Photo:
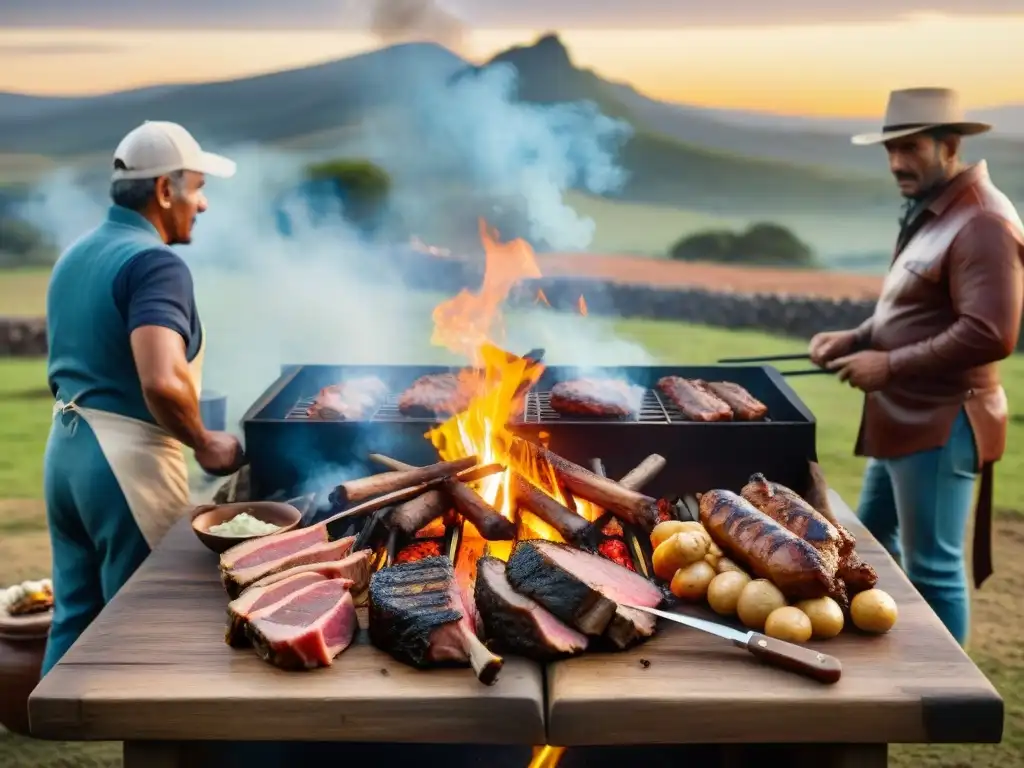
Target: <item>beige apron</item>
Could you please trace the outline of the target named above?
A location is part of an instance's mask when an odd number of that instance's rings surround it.
[[[71,411],[79,415],[91,428],[122,492],[133,517],[149,547],[153,549],[173,525],[191,510],[188,470],[182,443],[159,426],[114,413],[77,406],[74,402],[64,403],[58,400],[53,407],[54,416]],[[202,370],[206,341],[204,328],[200,350],[188,367],[198,395],[201,391]]]

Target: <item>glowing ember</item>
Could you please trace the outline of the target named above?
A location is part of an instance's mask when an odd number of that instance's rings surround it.
[[[542,747],[534,747],[533,756],[528,768],[555,768],[558,764],[566,748],[547,745]]]

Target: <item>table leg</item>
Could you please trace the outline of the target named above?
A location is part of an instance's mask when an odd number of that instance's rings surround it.
[[[184,743],[170,741],[125,741],[123,747],[123,768],[184,768],[187,762]]]

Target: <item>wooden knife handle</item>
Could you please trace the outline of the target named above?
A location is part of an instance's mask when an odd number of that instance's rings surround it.
[[[798,645],[769,637],[759,633],[753,633],[746,647],[756,658],[764,662],[809,677],[823,683],[830,684],[836,683],[841,678],[842,668],[840,661],[835,657]]]

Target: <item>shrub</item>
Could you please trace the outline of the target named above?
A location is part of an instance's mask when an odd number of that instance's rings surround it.
[[[710,230],[693,234],[677,242],[670,250],[671,258],[683,261],[705,261],[725,263],[788,266],[812,266],[816,260],[811,248],[786,227],[768,222],[754,223],[745,231],[739,233],[727,230]]]

